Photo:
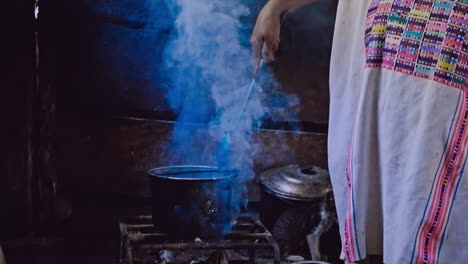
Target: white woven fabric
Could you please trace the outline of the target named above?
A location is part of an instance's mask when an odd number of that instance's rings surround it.
[[[343,0],[339,2],[330,71],[330,92],[329,167],[335,194],[343,245],[343,258],[355,263],[369,255],[383,255],[385,264],[408,263],[468,264],[468,224],[468,176],[464,170],[468,141],[464,128],[468,108],[465,61],[468,57],[466,53],[468,16],[466,12],[467,1],[361,0]],[[433,67],[424,68],[426,60],[434,57]],[[434,29],[441,29],[439,41],[433,37]],[[418,3],[431,5],[422,8]],[[442,75],[451,80],[444,81]]]

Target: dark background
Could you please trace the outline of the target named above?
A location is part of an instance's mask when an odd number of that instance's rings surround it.
[[[76,1],[72,4],[65,1],[43,0],[41,4],[40,26],[42,30],[41,37],[41,48],[47,50],[48,60],[51,60],[55,86],[60,87],[57,91],[58,107],[65,110],[80,111],[127,113],[132,112],[166,118],[164,114],[170,110],[165,103],[162,87],[171,89],[161,65],[164,48],[173,30],[174,18],[163,0]],[[299,120],[317,123],[326,123],[328,118],[328,69],[335,8],[335,1],[323,1],[288,16],[283,23],[282,45],[277,63],[273,66],[277,74],[277,78],[283,85],[286,92],[300,95],[302,103],[302,109],[299,116]],[[251,16],[242,21],[247,31],[245,36],[247,40],[259,10],[266,1],[243,1],[252,8]]]
[[[34,19],[34,1],[16,0],[2,4],[3,15],[9,23],[2,39],[2,59],[3,69],[1,106],[0,153],[0,241],[11,261],[24,256],[29,263],[40,263],[44,253],[24,254],[24,247],[34,251],[35,246],[54,244],[36,238],[54,235],[66,241],[74,240],[72,253],[88,250],[91,255],[103,255],[88,240],[108,239],[114,232],[116,219],[136,210],[134,204],[148,198],[146,170],[159,166],[159,153],[173,126],[174,115],[166,105],[161,88],[169,85],[160,69],[163,48],[172,30],[173,18],[161,0],[81,0],[75,1],[43,0],[39,2],[39,20]],[[326,136],[328,113],[328,71],[334,19],[337,1],[321,0],[316,4],[289,15],[283,24],[282,42],[277,61],[271,67],[286,92],[297,94],[302,101],[298,120],[280,120],[284,123],[297,122],[302,123],[302,131],[282,131],[277,125],[267,124],[254,135],[255,141],[265,146],[254,170],[259,173],[270,167],[299,162],[327,167],[326,152]],[[252,10],[252,17],[245,20],[246,28],[252,28],[256,15],[266,1],[245,1]],[[192,132],[207,135],[206,127],[201,126],[186,126]],[[251,187],[251,200],[260,200],[259,188]],[[110,246],[107,250],[104,242],[102,252],[111,252]],[[289,146],[289,150],[282,151],[281,144]]]

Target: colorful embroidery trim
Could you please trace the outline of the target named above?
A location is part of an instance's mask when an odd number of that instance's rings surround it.
[[[462,0],[372,0],[368,13],[365,40],[366,38],[366,67],[388,69],[419,77],[436,81],[459,89],[468,87],[467,83],[468,71],[468,39],[467,35],[468,19],[468,1]]]
[[[361,256],[357,239],[357,235],[355,223],[354,198],[353,194],[352,181],[352,142],[351,144],[347,164],[346,170],[348,199],[347,210],[343,235],[342,242],[343,255],[348,262],[355,262],[361,260]]]
[[[411,264],[434,264],[438,263],[440,250],[441,249],[453,202],[455,198],[458,186],[463,174],[464,165],[466,161],[467,148],[468,144],[468,135],[465,130],[468,124],[468,93],[462,90],[462,101],[457,108],[456,118],[455,118],[445,155],[437,172],[425,213],[421,222],[416,239]]]

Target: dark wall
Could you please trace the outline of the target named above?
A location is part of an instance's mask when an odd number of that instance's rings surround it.
[[[298,95],[301,101],[301,108],[298,118],[303,121],[317,123],[328,123],[329,101],[329,68],[335,16],[337,4],[338,0],[322,0],[314,4],[287,15],[283,23],[280,50],[279,48],[278,59],[273,66],[276,74],[276,77],[283,86],[286,92]]]
[[[171,87],[161,69],[162,57],[165,45],[173,29],[174,17],[163,0],[138,0],[102,1],[80,0],[70,4],[66,1],[50,0],[43,0],[41,6],[41,21],[44,44],[55,52],[58,102],[58,108],[76,111],[93,111],[117,113],[134,113],[155,114],[170,111],[165,103],[164,94],[161,88]],[[303,104],[298,119],[318,123],[326,123],[328,118],[328,68],[336,5],[336,1],[323,0],[311,6],[287,16],[283,24],[282,44],[278,60],[273,66],[278,79],[289,93],[298,94]],[[266,1],[245,1],[251,6],[252,15],[243,22],[247,30],[247,37],[253,26],[257,14]]]
[[[158,88],[164,82],[159,70],[162,58],[162,53],[173,23],[165,6],[162,1],[147,0],[131,1],[92,1],[80,0],[71,5],[67,1],[49,0],[44,0],[41,6],[42,10],[41,27],[45,36],[42,40],[45,47],[54,52],[56,83],[59,109],[83,112],[127,112],[135,110],[150,111],[164,103],[163,96]]]
[[[152,168],[169,165],[161,162],[160,157],[164,152],[164,147],[170,135],[174,125],[168,122],[137,119],[119,118],[110,119],[106,118],[81,119],[77,116],[70,116],[59,119],[61,127],[58,132],[60,145],[57,154],[60,158],[58,170],[60,174],[59,183],[65,194],[73,196],[76,200],[107,196],[150,197],[147,171]],[[254,172],[258,174],[269,168],[297,163],[314,165],[327,168],[327,138],[326,134],[320,134],[266,130],[258,130],[253,135],[252,144],[261,146],[259,152],[254,158]],[[216,145],[207,128],[202,125],[187,124],[178,128],[200,141],[200,152],[215,149]],[[255,201],[259,196],[257,188],[252,188],[250,198]]]
[[[9,22],[6,31],[2,32],[2,40],[1,61],[3,72],[0,85],[1,89],[0,104],[0,146],[0,179],[0,240],[8,238],[19,233],[25,233],[31,230],[32,200],[31,192],[32,186],[32,143],[31,139],[32,125],[32,96],[34,85],[34,70],[35,66],[34,43],[34,20],[33,13],[35,2],[24,0],[2,2],[2,16]]]

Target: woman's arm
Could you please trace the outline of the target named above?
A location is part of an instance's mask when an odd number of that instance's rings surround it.
[[[316,1],[318,0],[270,0],[261,11],[257,19],[255,27],[251,37],[251,41],[255,63],[254,74],[257,74],[259,63],[262,58],[267,62],[274,60],[274,55],[279,46],[280,38],[280,15],[285,12],[290,12],[294,10]]]
[[[279,11],[278,15],[284,12],[290,12],[295,10],[299,8],[317,1],[318,0],[270,0],[268,4],[272,3],[271,4],[275,7],[278,12]]]

